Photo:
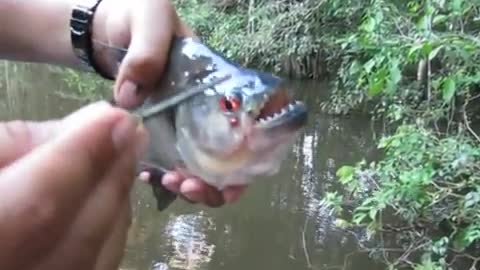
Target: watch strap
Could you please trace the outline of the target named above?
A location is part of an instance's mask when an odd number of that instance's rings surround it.
[[[73,6],[70,22],[70,31],[71,41],[74,53],[80,60],[84,67],[91,72],[95,72],[106,79],[113,80],[114,78],[100,69],[95,61],[93,54],[92,29],[92,25],[95,12],[102,0],[84,0]]]

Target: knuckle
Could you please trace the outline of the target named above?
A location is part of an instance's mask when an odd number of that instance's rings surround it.
[[[156,52],[149,50],[143,50],[140,52],[138,52],[132,55],[131,59],[128,62],[129,68],[135,73],[139,75],[145,75],[151,73],[157,73],[160,68],[161,70],[161,64],[159,60]]]

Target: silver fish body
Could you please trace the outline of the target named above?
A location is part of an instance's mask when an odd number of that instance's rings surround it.
[[[284,81],[280,78],[271,74],[243,67],[226,59],[217,52],[202,43],[191,38],[176,38],[172,44],[166,70],[156,92],[145,101],[140,110],[145,110],[173,95],[226,76],[230,78],[207,89],[201,94],[192,97],[154,116],[144,120],[144,124],[150,135],[150,144],[142,164],[144,169],[162,168],[166,170],[181,169],[186,173],[202,178],[209,184],[220,190],[230,185],[242,185],[250,183],[259,175],[271,175],[276,173],[290,150],[293,143],[307,119],[307,111],[302,102],[290,101]],[[158,208],[165,208],[174,198],[162,189],[158,182],[154,189],[154,193],[158,202]]]

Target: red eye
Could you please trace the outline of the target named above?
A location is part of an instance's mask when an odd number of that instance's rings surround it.
[[[222,97],[220,100],[220,107],[222,110],[231,112],[236,111],[240,108],[241,104],[241,99],[235,96],[229,96],[227,97]]]

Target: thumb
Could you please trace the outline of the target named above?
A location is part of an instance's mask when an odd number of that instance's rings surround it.
[[[127,113],[120,109],[111,107],[105,103],[100,103],[85,108],[63,120],[61,124],[61,129],[53,139],[33,149],[26,155],[11,164],[0,172],[0,189],[2,193],[0,208],[0,216],[9,216],[9,222],[1,222],[0,238],[2,242],[0,249],[0,262],[11,261],[6,258],[17,256],[23,256],[31,258],[32,263],[55,245],[65,233],[72,221],[87,199],[90,191],[96,186],[99,179],[114,165],[115,161],[127,155],[135,155],[136,146],[140,146],[143,133],[137,130],[137,124]],[[133,180],[126,177],[128,183],[118,183],[122,186],[129,186]],[[129,189],[118,189],[127,192]],[[29,243],[27,247],[23,245]]]
[[[169,55],[172,39],[176,36],[194,36],[193,31],[181,21],[170,1],[150,1],[148,5],[142,5],[133,11],[132,21],[130,26],[131,38],[128,51],[120,65],[116,81],[114,87],[114,93],[115,99],[120,107],[127,108],[132,108],[140,105],[143,101],[153,90],[162,77]],[[156,30],[151,30],[154,25],[158,26]],[[161,15],[157,14],[159,10],[163,11]]]

